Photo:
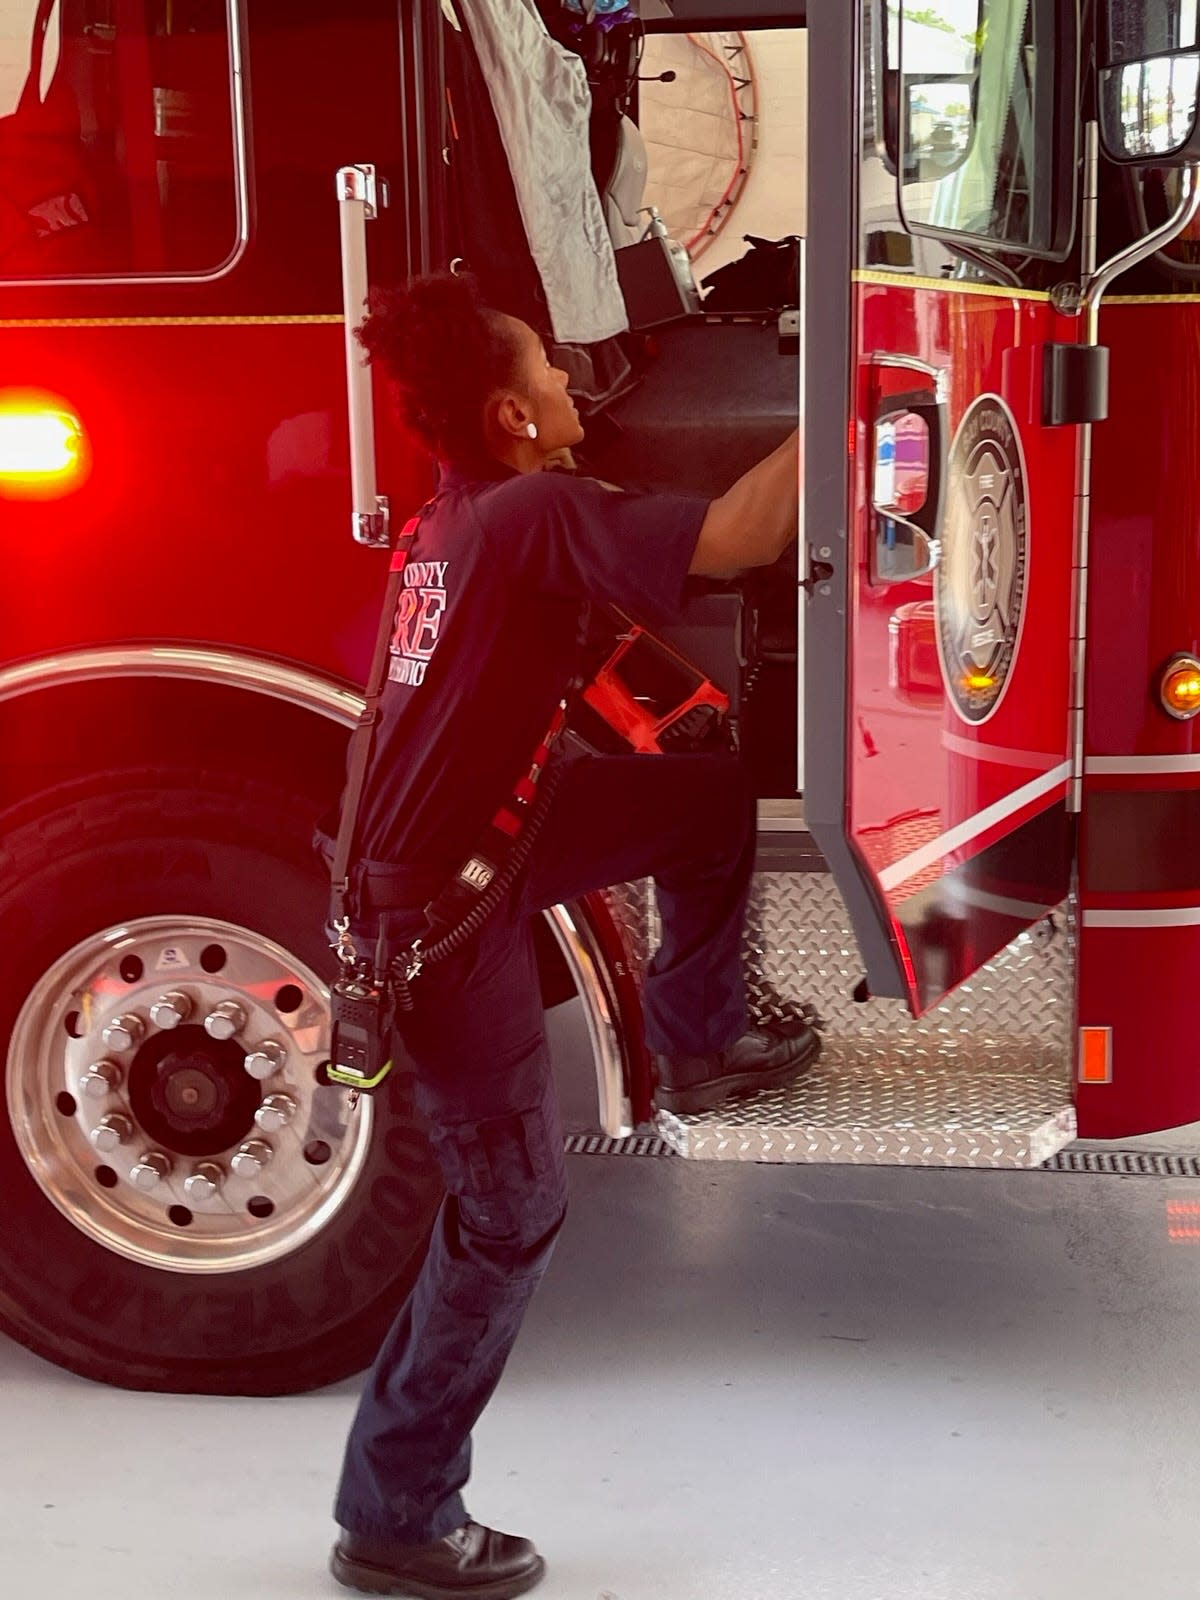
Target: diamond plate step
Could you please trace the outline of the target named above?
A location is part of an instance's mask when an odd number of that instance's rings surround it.
[[[1103,1150],[1069,1147],[1052,1156],[1040,1169],[1045,1172],[1104,1176],[1200,1179],[1200,1155],[1170,1151],[1134,1149]],[[678,1151],[662,1138],[649,1135],[610,1136],[595,1134],[573,1134],[564,1136],[564,1148],[568,1153],[583,1155],[621,1155],[648,1158],[678,1158]]]
[[[1071,1096],[1074,986],[1069,907],[1022,935],[918,1020],[898,1000],[856,1000],[862,965],[844,904],[829,874],[802,864],[791,869],[759,868],[751,895],[743,954],[751,1016],[763,1022],[795,1015],[799,1007],[810,1004],[824,1023],[823,1053],[812,1071],[792,1089],[732,1103],[717,1112],[687,1118],[660,1112],[657,1129],[668,1146],[688,1159],[1030,1168],[1048,1161],[1076,1136]],[[658,919],[646,886],[630,885],[618,907],[634,965],[658,942]],[[796,862],[807,860],[795,844]]]
[[[827,1047],[820,1061],[802,1081],[788,1089],[729,1103],[717,1111],[686,1117],[660,1111],[656,1124],[665,1142],[687,1159],[768,1162],[810,1162],[1011,1168],[1036,1167],[1052,1157],[1075,1137],[1075,1118],[1057,1065],[1032,1070],[1015,1059],[1009,1071],[999,1071],[995,1041],[983,1066],[964,1062],[948,1067],[865,1067],[850,1053]]]

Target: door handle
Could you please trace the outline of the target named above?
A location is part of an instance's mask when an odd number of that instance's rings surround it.
[[[869,506],[871,522],[869,573],[871,584],[884,585],[910,581],[930,573],[940,560],[940,541],[948,446],[947,405],[941,386],[936,390],[918,390],[876,398],[873,419],[873,444]]]
[[[337,174],[337,194],[339,210],[352,499],[352,534],[357,543],[372,547],[387,547],[390,542],[390,515],[388,499],[377,492],[372,377],[364,353],[354,334],[363,316],[369,287],[366,226],[386,203],[386,187],[370,163],[340,168]]]

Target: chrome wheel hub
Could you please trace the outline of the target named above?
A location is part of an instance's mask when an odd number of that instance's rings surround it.
[[[179,916],[143,918],[93,935],[56,961],[31,991],[13,1030],[7,1069],[8,1114],[23,1158],[46,1197],[83,1233],[129,1260],[166,1270],[191,1273],[228,1272],[262,1265],[299,1249],[327,1225],[359,1179],[370,1138],[372,1106],[366,1099],[350,1117],[347,1092],[315,1082],[328,1038],[328,989],[319,977],[272,940],[233,923]]]

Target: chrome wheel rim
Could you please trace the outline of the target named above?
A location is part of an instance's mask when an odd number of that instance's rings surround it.
[[[9,1049],[6,1080],[9,1117],[21,1155],[44,1196],[82,1233],[117,1254],[144,1266],[181,1273],[226,1273],[263,1266],[297,1251],[329,1225],[360,1179],[370,1140],[373,1107],[365,1099],[351,1115],[348,1091],[316,1084],[316,1070],[327,1055],[329,990],[317,974],[269,937],[228,921],[182,916],[154,916],[108,928],[86,939],[55,961],[34,986],[17,1017]]]

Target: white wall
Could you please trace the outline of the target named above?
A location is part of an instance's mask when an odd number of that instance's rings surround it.
[[[768,239],[806,231],[807,32],[802,29],[748,31],[746,37],[755,80],[756,123],[745,131],[751,141],[750,171],[737,201],[718,233],[695,258],[696,274],[702,277],[746,252],[743,236],[749,232]],[[670,36],[648,37],[642,71],[644,75],[654,74],[674,61]],[[668,106],[674,90],[657,91]],[[655,149],[650,146],[651,178],[654,171]]]
[[[789,233],[807,234],[806,135],[807,101],[807,30],[800,29],[752,31],[747,34],[756,82],[757,125],[756,144],[748,178],[737,204],[719,234],[696,262],[697,275],[702,277],[745,252],[744,235],[749,232],[765,238],[777,238]]]
[[[6,116],[14,110],[28,75],[33,24],[38,0],[0,0],[0,116]],[[48,27],[44,56],[42,79],[43,88],[49,81],[58,57],[59,19],[57,7]]]

